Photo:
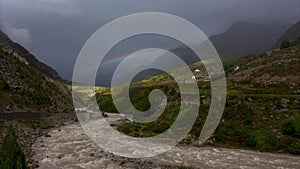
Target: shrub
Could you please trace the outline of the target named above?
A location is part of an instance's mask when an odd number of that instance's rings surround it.
[[[283,134],[292,136],[298,138],[300,138],[300,118],[299,116],[293,119],[286,120],[282,125],[281,128]]]
[[[8,131],[5,137],[4,138],[0,150],[1,148],[0,155],[0,168],[3,169],[27,169],[26,163],[25,160],[25,156],[17,142],[17,137],[15,131],[16,130],[12,127],[9,127]]]
[[[280,49],[284,49],[290,47],[291,45],[291,43],[287,40],[286,40],[282,42],[280,46]]]
[[[0,90],[8,90],[9,88],[8,84],[7,83],[4,78],[0,75]]]
[[[282,124],[282,125],[281,129],[283,133],[283,134],[288,135],[293,135],[295,132],[295,128],[293,122],[290,120],[286,121]]]
[[[104,95],[96,94],[96,96],[97,102],[101,111],[106,112],[114,113],[118,113],[118,111],[115,106],[113,102],[112,97],[111,95]]]
[[[216,134],[215,133],[215,138],[217,142],[225,143],[225,130],[226,129],[222,128],[221,129],[220,128]]]
[[[243,145],[247,147],[255,147],[256,145],[256,139],[255,134],[256,134],[254,130],[246,126],[241,125],[234,121],[227,121],[223,127],[219,128],[215,135],[215,138],[217,142],[232,144],[236,144]]]
[[[252,125],[253,120],[255,112],[254,114],[254,112],[251,108],[242,102],[240,103],[242,104],[238,104],[233,106],[229,105],[229,107],[224,110],[224,118],[227,119],[233,119],[243,125]]]
[[[275,151],[279,145],[276,137],[273,133],[267,132],[269,133],[262,133],[259,137],[258,147],[263,150],[268,151]]]
[[[289,153],[296,155],[300,155],[300,143],[298,142],[294,142],[290,144],[287,149]]]
[[[256,143],[257,145],[256,140],[255,134],[251,134],[245,141],[244,144],[245,146],[251,148],[256,147]]]
[[[170,95],[172,96],[176,94],[176,91],[173,86],[170,90]]]
[[[238,109],[241,114],[243,123],[245,125],[251,125],[253,120],[254,113],[253,110],[242,102],[242,104],[238,105]]]

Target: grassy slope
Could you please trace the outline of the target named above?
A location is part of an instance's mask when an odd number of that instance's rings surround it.
[[[221,123],[213,136],[209,139],[208,143],[216,146],[233,147],[275,152],[287,152],[296,154],[300,154],[300,108],[299,103],[300,99],[299,90],[300,82],[299,78],[300,56],[300,46],[295,46],[283,50],[271,52],[267,54],[262,54],[249,56],[225,63],[224,67],[227,73],[228,91],[226,106]],[[177,116],[179,109],[178,103],[180,98],[179,91],[177,86],[169,75],[163,74],[131,85],[131,100],[137,109],[142,110],[149,108],[148,96],[149,92],[155,88],[162,89],[168,96],[169,103],[167,108],[160,118],[154,122],[146,124],[132,123],[125,124],[119,128],[119,130],[130,135],[144,137],[152,136],[160,133],[164,131],[170,126]],[[191,143],[197,140],[206,117],[209,108],[210,96],[210,83],[198,82],[199,91],[202,95],[200,111],[197,121],[194,127],[182,143]],[[99,93],[97,96],[100,107],[105,111],[116,111],[111,101],[110,95],[106,92],[105,97]],[[203,71],[203,66],[200,62],[190,66],[192,70],[198,68]],[[234,73],[229,71],[233,65],[238,65],[242,68]],[[289,102],[286,107],[282,102],[285,97]],[[188,87],[184,88],[192,93],[196,90]]]

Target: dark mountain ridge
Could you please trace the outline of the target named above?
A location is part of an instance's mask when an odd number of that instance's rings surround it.
[[[2,31],[0,34],[0,101],[0,113],[13,112],[51,112],[55,113],[66,112],[73,112],[73,106],[70,88],[64,83],[55,70],[45,64],[40,62],[24,48],[20,45],[11,41]]]
[[[271,49],[273,49],[280,48],[282,43],[285,41],[287,41],[291,43],[292,43],[296,41],[298,41],[295,43],[299,43],[300,45],[300,21],[298,21],[298,22],[288,29],[286,33],[282,35],[272,47]]]
[[[217,35],[211,36],[210,39],[213,44],[221,57],[237,57],[246,55],[251,54],[266,52],[291,25],[284,23],[262,24],[255,24],[247,22],[241,21],[232,26],[225,32]]]
[[[27,62],[36,69],[43,73],[49,77],[56,80],[60,80],[61,81],[62,79],[56,71],[56,70],[45,64],[36,59],[35,56],[34,56],[22,46],[19,44],[14,42],[5,34],[1,31],[0,32],[0,46],[3,47],[5,46],[6,50],[8,50],[8,52],[15,53],[16,53],[25,59],[26,59]]]

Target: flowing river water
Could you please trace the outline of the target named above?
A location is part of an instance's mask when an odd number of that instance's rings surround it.
[[[300,156],[296,156],[284,154],[265,153],[253,151],[235,149],[231,149],[215,147],[198,147],[186,145],[180,145],[165,153],[156,157],[141,159],[132,159],[116,156],[110,153],[105,152],[98,147],[84,132],[79,123],[74,123],[57,128],[50,131],[48,137],[40,137],[32,147],[33,151],[35,152],[34,159],[39,161],[39,168],[44,169],[51,169],[55,168],[68,169],[83,169],[87,168],[92,169],[102,169],[149,168],[176,168],[179,166],[183,166],[193,168],[233,168],[248,169],[253,168],[262,169],[276,168],[280,169],[289,168],[293,168],[298,169],[300,165]],[[107,120],[111,124],[116,124],[125,119],[124,117],[117,114],[108,114]]]

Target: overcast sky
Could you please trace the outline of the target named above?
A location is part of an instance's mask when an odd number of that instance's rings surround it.
[[[71,79],[72,69],[81,47],[90,36],[103,25],[119,17],[138,12],[162,12],[174,14],[188,20],[196,25],[209,36],[223,32],[231,25],[241,20],[256,23],[271,23],[280,22],[292,24],[300,20],[300,0],[146,0],[47,0],[1,0],[1,30],[8,34],[10,38],[20,43],[24,46],[40,60],[56,69],[63,78]]]

